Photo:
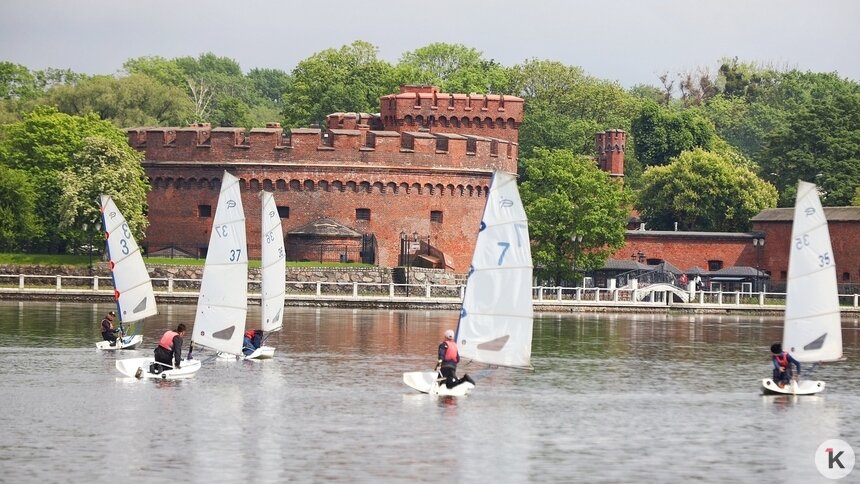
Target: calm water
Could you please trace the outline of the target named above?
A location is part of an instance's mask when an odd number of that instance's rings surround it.
[[[843,324],[847,361],[818,368],[814,375],[829,382],[825,393],[816,397],[762,397],[757,382],[770,372],[767,347],[782,336],[780,319],[743,316],[705,316],[542,314],[536,319],[533,350],[534,372],[500,369],[464,368],[478,378],[478,386],[470,397],[440,399],[413,392],[399,380],[403,371],[432,369],[440,334],[457,321],[455,311],[289,309],[285,329],[268,340],[279,349],[273,361],[210,361],[190,380],[171,382],[124,380],[114,368],[115,358],[149,356],[157,338],[167,327],[193,320],[193,306],[166,306],[146,323],[144,349],[114,354],[95,350],[99,320],[111,305],[0,302],[0,482],[151,482],[414,481],[439,482],[444,471],[458,482],[674,482],[691,479],[713,482],[827,482],[814,467],[813,454],[822,441],[840,437],[860,452],[860,328],[853,317]],[[856,469],[845,481],[860,482],[860,469]],[[248,320],[259,317],[255,306]]]

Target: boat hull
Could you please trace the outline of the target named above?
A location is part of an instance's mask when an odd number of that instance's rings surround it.
[[[246,356],[246,359],[272,359],[274,356],[275,348],[270,346],[262,346],[256,349],[252,354]]]
[[[761,383],[762,393],[766,395],[813,395],[819,393],[825,389],[825,382],[821,381],[806,380],[798,381],[792,380],[791,383],[780,388],[772,379],[766,378]]]
[[[238,355],[222,352],[218,352],[218,357],[222,359],[233,359],[237,360],[246,359],[272,359],[274,356],[275,348],[268,346],[262,346],[248,355]]]
[[[134,335],[134,336],[123,338],[122,341],[118,338],[115,345],[111,346],[109,341],[100,341],[96,343],[96,348],[104,351],[127,350],[134,349],[142,343],[143,335]]]
[[[445,386],[444,383],[440,383],[437,372],[405,372],[403,375],[403,382],[408,386],[422,393],[440,396],[463,396],[469,393],[475,387],[472,383],[464,382],[450,389]]]
[[[183,360],[179,369],[172,369],[156,374],[149,372],[150,365],[156,361],[153,357],[147,358],[136,358],[117,360],[115,364],[118,371],[127,377],[143,379],[160,379],[169,380],[187,378],[194,376],[201,366],[200,360]]]

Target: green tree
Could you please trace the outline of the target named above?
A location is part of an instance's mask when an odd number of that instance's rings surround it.
[[[123,65],[124,70],[130,74],[138,74],[147,76],[166,86],[171,86],[183,89],[187,89],[187,74],[179,64],[175,60],[171,60],[158,56],[140,57],[127,60]]]
[[[7,62],[0,62],[0,99],[10,100],[11,99],[26,99],[34,97],[41,93],[41,89],[38,87],[36,77],[24,66]]]
[[[685,151],[668,165],[649,167],[643,175],[643,187],[638,196],[638,208],[643,219],[651,228],[659,230],[672,230],[676,221],[680,230],[732,232],[749,230],[751,218],[762,210],[776,206],[777,190],[769,183],[759,178],[750,168],[733,164],[728,157],[698,149]]]
[[[595,155],[594,133],[611,128],[619,128],[629,132],[631,119],[638,109],[641,100],[629,94],[618,84],[597,79],[586,75],[580,67],[568,66],[558,62],[533,59],[511,68],[509,73],[510,85],[508,93],[522,97],[525,101],[525,112],[519,138],[521,156],[528,159],[536,147],[555,149],[569,149],[578,154]],[[626,155],[631,160],[635,158],[634,150],[628,149]]]
[[[698,148],[708,150],[712,149],[716,135],[715,129],[708,119],[692,110],[677,111],[657,104],[653,102],[646,102],[632,122],[631,133],[636,153],[640,162],[647,167],[664,165],[683,151]]]
[[[85,222],[91,225],[99,218],[98,200],[100,195],[110,195],[124,215],[136,239],[141,240],[148,222],[145,215],[147,194],[149,185],[141,163],[143,155],[126,144],[118,144],[113,140],[98,136],[84,138],[81,150],[74,154],[72,162],[59,176],[62,188],[60,196],[60,226],[81,238],[88,236],[86,232],[78,232]]]
[[[484,59],[481,51],[459,44],[434,43],[403,54],[395,70],[395,76],[401,84],[424,84],[438,86],[442,92],[459,93],[502,93],[507,85],[507,70],[496,61]]]
[[[782,77],[776,89],[782,91],[780,104],[786,114],[783,122],[764,136],[764,148],[756,158],[765,176],[775,184],[780,191],[780,206],[792,206],[798,179],[816,183],[823,190],[822,203],[828,206],[848,205],[854,195],[854,188],[860,185],[860,83],[840,78],[837,74],[802,73],[793,70]]]
[[[119,127],[150,126],[173,126],[187,124],[193,115],[193,107],[190,100],[180,88],[161,84],[148,76],[140,74],[133,74],[126,77],[117,78],[112,76],[94,76],[70,86],[57,86],[48,92],[48,101],[62,112],[73,115],[96,113],[101,119],[109,120]]]
[[[69,241],[76,240],[77,234],[62,225],[60,194],[62,190],[61,173],[73,164],[76,155],[84,150],[87,138],[95,136],[106,139],[117,146],[129,147],[125,133],[106,121],[100,120],[97,115],[73,116],[58,112],[55,108],[41,107],[28,115],[20,122],[4,125],[0,137],[0,164],[26,172],[36,189],[37,196],[36,205],[37,224],[44,229],[43,235],[32,241],[32,248],[51,252],[64,251]]]
[[[250,70],[247,77],[256,93],[263,98],[274,104],[279,106],[290,82],[290,75],[282,70],[274,69],[256,68]]]
[[[576,264],[577,269],[583,271],[596,269],[602,266],[609,256],[624,245],[624,234],[632,197],[621,185],[613,182],[608,174],[599,169],[590,157],[578,156],[566,150],[549,150],[536,147],[531,158],[523,160],[528,177],[521,185],[521,191],[529,222],[530,233],[533,243],[533,257],[538,277],[557,284],[573,278],[574,251],[578,249]],[[582,242],[576,248],[571,238],[577,234],[582,236]]]
[[[10,168],[0,164],[0,251],[12,251],[19,250],[25,247],[29,239],[37,235],[39,231],[35,215],[36,193],[31,181],[26,172]]]
[[[395,86],[392,80],[392,67],[387,63],[377,58],[377,47],[363,41],[357,41],[337,49],[327,49],[299,62],[292,74],[291,80],[283,98],[283,113],[288,126],[304,126],[323,121],[327,115],[336,112],[377,112],[379,108],[379,97],[393,92]]]

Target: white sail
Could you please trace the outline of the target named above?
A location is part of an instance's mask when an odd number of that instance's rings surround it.
[[[222,352],[237,355],[241,354],[247,307],[247,273],[248,267],[245,218],[241,199],[239,179],[225,171],[223,176],[203,273],[192,337],[194,343]]]
[[[532,290],[532,264],[527,219],[519,194],[514,175],[497,171],[493,177],[477,239],[471,267],[466,286],[456,337],[461,357],[488,364],[524,368],[530,366],[533,319]]]
[[[795,358],[802,362],[834,361],[842,357],[842,338],[835,263],[826,219],[815,185],[801,181],[798,186],[792,231],[787,284],[785,320],[783,338],[783,349],[790,352]]]
[[[285,251],[282,226],[280,216],[272,193],[264,191],[261,193],[262,203],[262,220],[261,291],[262,304],[261,317],[261,330],[266,331],[276,331],[282,328],[285,294]]]
[[[120,321],[130,323],[157,314],[156,304],[151,280],[138,246],[129,228],[127,221],[110,196],[106,195],[100,195],[100,204],[114,288],[114,292]]]

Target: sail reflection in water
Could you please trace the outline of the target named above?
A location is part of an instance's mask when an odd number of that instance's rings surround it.
[[[0,302],[0,449],[4,458],[4,482],[73,481],[159,480],[179,474],[191,481],[320,481],[327,480],[436,482],[443,469],[460,482],[678,481],[683,480],[760,482],[762,475],[799,483],[818,479],[812,455],[823,440],[839,437],[860,448],[853,436],[860,435],[860,355],[856,317],[843,318],[843,344],[847,361],[817,369],[816,375],[831,382],[825,394],[798,399],[762,396],[748,376],[769,371],[768,345],[782,334],[781,317],[575,314],[537,314],[534,321],[532,372],[500,368],[483,372],[482,391],[464,398],[440,399],[418,394],[400,383],[404,369],[434,365],[439,335],[458,320],[456,311],[408,311],[289,308],[282,329],[267,340],[280,355],[268,361],[211,361],[192,380],[169,382],[120,379],[113,367],[116,356],[92,349],[100,318],[112,305]],[[146,326],[145,341],[155,341],[161,330],[194,319],[194,305],[162,305]],[[98,466],[104,449],[122,449],[122,456],[138,456]],[[153,343],[146,344],[131,355],[149,356]],[[259,306],[250,306],[248,319],[259,318]],[[163,422],[171,422],[175,429],[165,434]],[[792,442],[783,447],[766,442]],[[121,431],[106,421],[121,423]]]

